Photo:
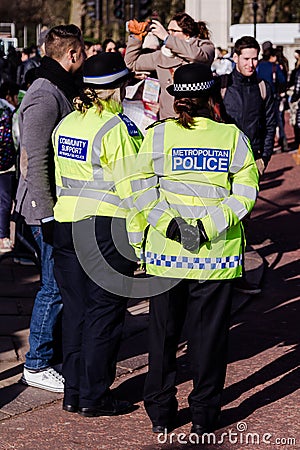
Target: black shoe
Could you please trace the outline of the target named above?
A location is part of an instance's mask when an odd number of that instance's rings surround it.
[[[245,294],[254,295],[261,293],[261,289],[259,286],[249,283],[246,279],[242,278],[239,278],[235,280],[234,286],[234,290]]]
[[[74,413],[78,412],[78,405],[68,404],[63,404],[63,410],[68,411],[66,412]]]
[[[113,399],[108,400],[110,401],[103,401],[100,405],[93,407],[78,407],[78,413],[83,416],[86,417],[111,416],[125,414],[134,411],[134,405],[128,401],[124,401]]]
[[[169,420],[166,424],[162,425],[160,424],[156,425],[152,424],[152,429],[153,433],[168,433],[175,429],[177,426],[177,422],[176,415],[173,420]]]

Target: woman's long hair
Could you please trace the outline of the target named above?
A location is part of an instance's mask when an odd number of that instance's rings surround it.
[[[182,29],[182,32],[190,37],[197,37],[201,39],[209,39],[210,37],[210,33],[207,27],[205,22],[201,21],[197,22],[195,22],[193,18],[183,11],[182,13],[178,13],[173,16],[171,20],[175,20],[180,28]]]
[[[114,113],[121,112],[122,108],[120,96],[120,88],[104,90],[100,90],[88,87],[84,89],[81,93],[79,97],[74,98],[73,103],[75,109],[83,114],[90,108],[96,105],[99,115],[101,115],[103,110],[108,110]]]
[[[190,98],[185,98],[175,99],[174,104],[174,110],[178,115],[177,122],[183,127],[189,129],[193,127],[195,117],[203,117],[210,118],[214,121],[214,113],[213,104],[211,98],[207,96],[208,97]]]

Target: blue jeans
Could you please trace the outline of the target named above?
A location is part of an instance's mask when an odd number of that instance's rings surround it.
[[[12,204],[13,190],[13,183],[15,176],[15,172],[7,172],[0,175],[0,238],[10,238],[10,221]]]
[[[54,261],[52,255],[53,247],[43,241],[41,226],[31,226],[31,230],[35,240],[41,251],[41,286],[39,291],[36,296],[31,318],[29,339],[30,349],[26,356],[26,360],[25,367],[29,369],[42,369],[50,366],[54,351],[53,342],[53,334],[58,317],[62,309],[62,302],[58,286],[54,277]]]

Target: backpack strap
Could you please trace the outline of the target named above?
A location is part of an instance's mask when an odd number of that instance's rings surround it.
[[[267,94],[265,81],[263,80],[261,80],[258,84],[260,90],[260,94],[263,101],[266,99]]]

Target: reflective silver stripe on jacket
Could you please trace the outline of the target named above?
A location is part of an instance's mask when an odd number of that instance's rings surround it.
[[[105,181],[99,177],[97,180],[88,181],[84,180],[77,180],[70,178],[61,176],[61,180],[64,188],[83,188],[90,189],[109,190],[113,190],[114,188],[114,182],[112,181]]]
[[[151,210],[147,218],[148,223],[152,225],[155,228],[158,222],[161,217],[165,212],[167,210],[170,208],[169,204],[164,200],[163,200],[156,205],[154,209]],[[170,219],[171,221],[171,216]]]
[[[154,128],[153,141],[153,156],[152,154],[154,169],[154,173],[159,176],[163,176],[164,174],[164,141],[165,127],[165,123],[164,123]]]
[[[129,242],[133,244],[140,244],[138,243],[142,242],[144,234],[143,232],[127,232],[128,234]]]
[[[121,200],[124,204],[125,205],[124,208],[126,207],[128,209],[132,209],[133,207],[134,206],[132,197],[129,197],[125,198]]]
[[[250,186],[234,183],[233,182],[232,189],[233,194],[243,196],[250,199],[255,201],[257,196],[257,189]]]
[[[138,197],[134,204],[139,211],[141,211],[149,204],[154,201],[158,200],[159,196],[159,192],[157,188],[153,188],[149,190],[142,193],[142,195]]]
[[[208,206],[207,209],[209,214],[215,225],[218,232],[219,233],[221,233],[228,228],[228,224],[223,211],[220,207],[212,206]]]
[[[186,205],[170,203],[170,207],[174,209],[178,212],[181,217],[197,219],[201,219],[207,215],[207,208],[203,206]]]
[[[237,172],[243,167],[249,150],[247,145],[248,141],[246,136],[241,132],[239,134],[238,141],[234,155],[233,159],[231,163],[229,171],[232,173],[236,173]]]
[[[247,210],[242,203],[235,198],[231,197],[221,202],[224,204],[228,206],[240,220],[249,212]]]
[[[138,192],[155,186],[158,184],[158,180],[157,176],[152,176],[152,177],[144,179],[140,179],[131,181],[131,186],[132,192]]]
[[[103,181],[103,170],[100,164],[101,146],[102,140],[105,134],[111,129],[119,123],[121,119],[117,116],[114,116],[103,125],[96,135],[93,141],[92,148],[91,162],[92,166],[92,175],[93,179],[87,181],[70,178],[64,176],[60,177],[64,188],[80,188],[106,190],[114,190],[114,182],[110,181]]]
[[[184,195],[197,197],[212,198],[224,198],[228,196],[229,192],[227,189],[216,186],[200,184],[185,183],[174,181],[167,180],[161,177],[160,182],[160,187],[165,190],[175,194],[179,194]]]
[[[104,136],[108,131],[118,124],[121,120],[118,116],[114,116],[103,125],[96,135],[93,141],[92,148],[91,162],[93,168],[93,172],[98,170],[97,169],[102,166],[100,166],[101,144]],[[102,177],[103,179],[103,174]]]
[[[118,196],[107,192],[103,192],[92,190],[87,189],[69,188],[61,188],[60,194],[61,198],[62,196],[66,196],[82,198],[92,199],[96,200],[100,202],[102,201],[116,206],[120,206],[122,201]]]

